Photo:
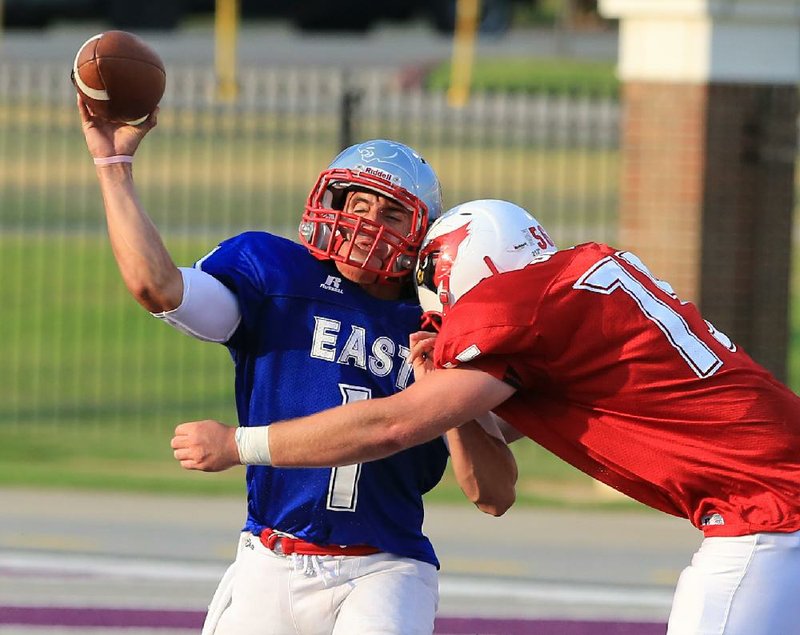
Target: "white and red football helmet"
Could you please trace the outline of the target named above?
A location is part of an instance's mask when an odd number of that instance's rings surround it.
[[[512,203],[500,200],[475,200],[457,206],[448,211],[432,224],[420,248],[416,269],[415,282],[420,303],[423,309],[423,326],[431,325],[438,330],[441,320],[459,299],[482,280],[496,274],[521,269],[542,256],[557,251],[555,244],[536,219],[524,209]]]
[[[402,281],[412,272],[419,246],[430,223],[441,215],[442,208],[441,187],[435,172],[425,160],[411,148],[396,141],[376,139],[354,145],[342,151],[320,175],[309,195],[299,229],[300,241],[318,259],[338,261],[379,275],[376,282],[387,283]],[[347,214],[342,211],[347,192],[354,188],[363,188],[392,199],[407,208],[412,214],[411,232],[405,235],[355,214]],[[389,248],[380,268],[369,267],[363,259],[351,258],[353,236],[366,235],[372,239],[373,250]],[[341,246],[350,237],[351,249],[340,254]]]

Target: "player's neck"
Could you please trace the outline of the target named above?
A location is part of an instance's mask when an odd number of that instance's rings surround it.
[[[400,285],[381,283],[370,283],[372,284],[359,283],[359,286],[368,294],[378,299],[385,300],[396,300],[400,298],[402,290],[402,286]]]
[[[385,300],[397,300],[403,295],[405,284],[383,283],[376,282],[379,274],[366,271],[358,267],[340,262],[334,262],[335,265],[340,275],[357,285],[369,295],[378,299]]]

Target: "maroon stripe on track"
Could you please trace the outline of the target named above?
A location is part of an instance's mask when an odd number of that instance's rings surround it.
[[[63,607],[15,606],[0,606],[0,624],[9,624],[31,626],[57,626],[89,628],[94,627],[125,627],[179,629],[201,629],[205,613],[198,611],[165,609],[161,610],[147,609]]]
[[[201,629],[205,614],[200,611],[164,609],[106,608],[17,606],[0,606],[0,625],[81,627],[79,628],[124,628]],[[435,635],[663,635],[667,629],[664,624],[644,622],[545,620],[455,617],[440,617],[436,619]]]
[[[545,620],[527,619],[504,619],[460,617],[456,618],[441,617],[436,619],[435,635],[607,635],[664,635],[666,631],[666,624],[647,622]]]

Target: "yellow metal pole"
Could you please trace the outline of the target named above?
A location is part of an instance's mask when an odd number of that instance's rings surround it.
[[[457,0],[456,17],[451,64],[450,84],[447,97],[449,105],[455,107],[460,107],[466,104],[469,97],[478,20],[480,11],[480,0]]]
[[[235,101],[238,96],[237,65],[237,42],[239,19],[239,0],[216,0],[215,21],[215,69],[217,81],[217,98],[222,101],[229,102]]]

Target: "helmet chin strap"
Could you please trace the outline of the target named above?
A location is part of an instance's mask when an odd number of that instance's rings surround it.
[[[338,253],[338,252],[342,245],[345,241],[345,238],[341,230],[337,230],[334,235],[332,239],[333,244],[331,245],[330,250],[333,253]]]
[[[448,279],[444,278],[441,282],[438,289],[438,299],[442,306],[442,316],[446,311],[448,307],[449,309],[451,296],[449,289]]]
[[[439,285],[437,291],[438,299],[442,306],[442,310],[441,315],[443,316],[452,305],[453,300],[453,296],[449,288],[450,276],[444,276]],[[494,276],[501,272],[489,256],[484,256],[483,261]]]
[[[496,266],[492,259],[488,255],[483,258],[484,262],[487,266],[493,275],[496,275],[500,273],[499,269]]]
[[[441,329],[442,317],[442,313],[431,311],[423,313],[421,320],[421,329],[426,330],[430,327],[431,328],[438,333]]]

